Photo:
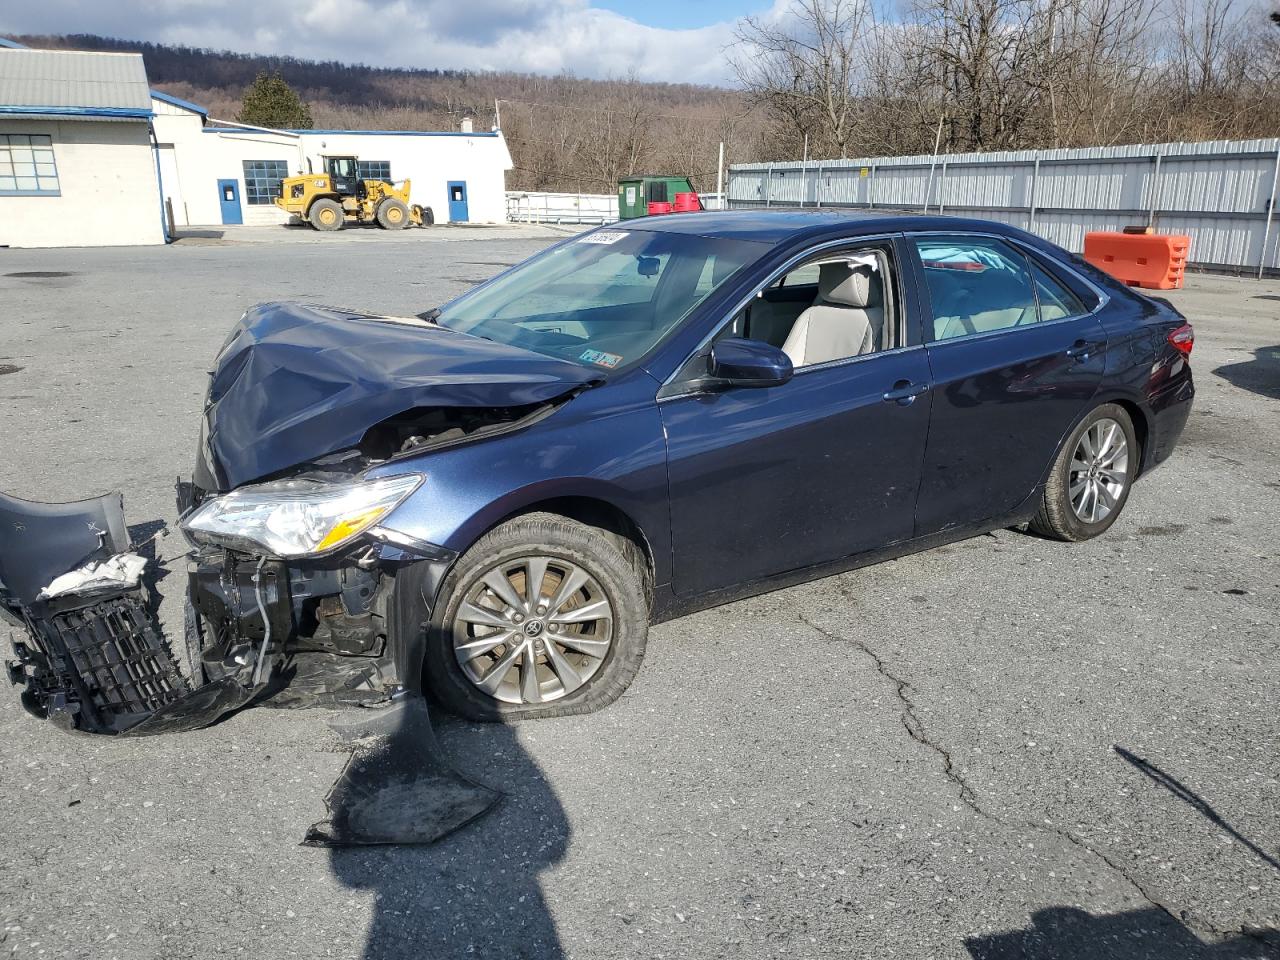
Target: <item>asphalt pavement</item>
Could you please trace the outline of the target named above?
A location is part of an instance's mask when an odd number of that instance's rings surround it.
[[[433,847],[329,850],[298,846],[347,756],[321,711],[250,710],[202,732],[135,741],[66,735],[28,716],[0,689],[0,956],[114,958],[296,957],[551,958],[958,958],[1047,960],[1280,957],[1280,282],[1195,275],[1169,297],[1196,323],[1197,404],[1177,455],[1137,486],[1120,521],[1100,540],[1068,546],[1009,530],[701,613],[653,628],[647,661],[630,693],[602,713],[508,727],[439,720],[442,740],[459,766],[508,795],[496,812]],[[167,248],[0,252],[0,490],[49,501],[123,489],[130,522],[145,531],[174,518],[172,482],[191,465],[207,368],[231,325],[251,303],[290,298],[404,314],[424,310],[539,249],[559,235],[542,227],[325,237],[334,243],[193,238]],[[173,629],[181,572],[160,583]],[[183,551],[177,534],[158,545],[167,558]]]

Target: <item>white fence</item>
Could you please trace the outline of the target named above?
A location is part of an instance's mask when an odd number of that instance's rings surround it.
[[[618,199],[616,195],[530,192],[507,192],[508,220],[514,222],[564,224],[601,224],[618,220]]]
[[[618,198],[616,194],[593,194],[530,192],[507,192],[508,220],[512,222],[563,224],[603,224],[618,221]],[[701,194],[705,209],[722,209],[723,197],[719,193]]]
[[[1151,225],[1159,232],[1190,235],[1192,264],[1257,273],[1280,271],[1280,217],[1274,216],[1280,167],[1280,139],[1269,139],[930,156],[890,157],[737,165],[730,168],[728,189],[729,207],[823,207],[920,211],[990,219],[1025,228],[1070,250],[1081,252],[1086,231],[1118,230],[1133,224]]]

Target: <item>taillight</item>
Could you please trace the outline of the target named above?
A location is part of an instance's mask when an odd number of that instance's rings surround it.
[[[1192,351],[1195,339],[1193,325],[1185,323],[1169,333],[1167,340],[1171,346],[1185,356],[1189,357]]]

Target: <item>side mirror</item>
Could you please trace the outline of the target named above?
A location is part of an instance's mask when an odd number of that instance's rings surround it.
[[[716,381],[724,385],[751,387],[767,387],[781,385],[791,379],[794,371],[790,358],[781,350],[767,343],[739,338],[727,338],[717,342],[713,347],[708,362],[708,374]]]

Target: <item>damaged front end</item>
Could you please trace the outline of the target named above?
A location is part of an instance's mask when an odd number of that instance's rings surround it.
[[[312,842],[419,842],[487,808],[495,797],[440,764],[424,763],[421,730],[429,730],[420,694],[426,622],[439,585],[456,557],[451,550],[419,540],[389,516],[425,485],[423,455],[437,448],[474,442],[535,423],[601,379],[588,367],[407,318],[391,318],[280,302],[250,309],[227,339],[211,372],[192,479],[178,484],[178,519],[191,548],[169,575],[186,577],[182,636],[165,636],[159,622],[157,593],[127,529],[120,494],[69,504],[32,503],[0,495],[0,615],[21,630],[6,669],[28,711],[69,730],[125,737],[205,727],[246,706],[382,706],[404,732],[390,741],[416,744],[351,765],[333,795],[333,820]],[[402,796],[406,782],[452,786],[448,802],[423,815],[417,828],[399,832],[367,827],[382,789]],[[420,497],[411,514],[429,510]]]
[[[27,711],[69,731],[132,737],[197,730],[249,705],[284,707],[369,707],[333,725],[342,738],[354,742],[352,757],[326,799],[330,815],[307,831],[305,844],[325,846],[433,842],[488,811],[500,794],[460,774],[447,762],[435,739],[423,698],[400,682],[409,652],[404,639],[421,632],[416,597],[429,587],[431,572],[446,570],[452,556],[383,531],[360,529],[328,554],[287,560],[203,539],[184,523],[195,549],[188,554],[185,629],[180,642],[170,643],[159,626],[156,594],[141,570],[147,565],[130,544],[120,494],[69,504],[29,503],[0,494],[0,615],[27,634],[13,641],[15,657],[5,665]],[[192,502],[193,487],[179,483],[180,506],[191,522],[210,512]],[[283,500],[296,513],[298,500]]]
[[[281,706],[367,704],[389,699],[400,683],[403,647],[387,639],[398,632],[392,598],[398,572],[417,563],[448,564],[448,552],[371,528],[417,486],[418,477],[362,484],[304,481],[262,486],[195,505],[190,485],[179,484],[186,516],[183,526],[194,548],[186,557],[187,586],[185,628],[181,637],[171,642],[160,629],[155,591],[140,569],[147,563],[131,551],[120,494],[69,504],[32,503],[0,495],[0,610],[28,635],[14,642],[15,659],[7,663],[9,679],[23,687],[22,700],[28,711],[70,729],[96,733],[134,735],[177,731],[206,725],[255,700]]]

